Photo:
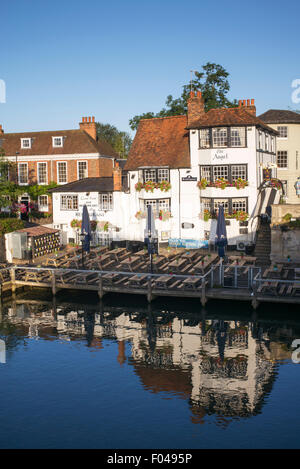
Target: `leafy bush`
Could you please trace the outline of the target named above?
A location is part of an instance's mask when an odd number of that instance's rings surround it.
[[[4,219],[0,219],[0,235],[2,236],[7,233],[11,232],[24,228],[24,223],[22,220],[15,218],[2,218]]]

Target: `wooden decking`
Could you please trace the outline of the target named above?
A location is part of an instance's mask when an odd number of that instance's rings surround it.
[[[149,257],[144,250],[134,254],[121,247],[110,251],[104,246],[91,251],[84,261],[85,270],[81,268],[82,262],[80,253],[75,251],[55,256],[50,256],[42,266],[12,266],[0,269],[0,290],[1,295],[8,291],[15,292],[19,287],[50,288],[54,296],[60,290],[72,290],[95,291],[101,299],[106,293],[115,293],[145,295],[150,303],[156,297],[171,297],[198,298],[204,306],[209,299],[248,301],[256,308],[260,302],[293,303],[300,304],[300,283],[298,270],[284,264],[261,267],[255,266],[256,258],[249,256],[230,256],[225,265],[215,253],[188,252],[178,255],[166,256],[155,256],[152,263],[153,273],[149,273],[150,267]]]

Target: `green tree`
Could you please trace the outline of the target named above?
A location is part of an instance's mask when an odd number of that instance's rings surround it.
[[[119,154],[120,158],[127,158],[132,142],[132,138],[127,132],[119,131],[116,127],[109,124],[105,124],[96,122],[97,129],[97,133],[98,137],[106,141],[111,144],[115,151]]]
[[[5,208],[12,205],[17,199],[19,195],[23,193],[24,189],[20,188],[16,183],[9,181],[9,175],[14,174],[16,165],[5,158],[5,153],[3,149],[4,148],[0,148],[0,208]]]
[[[187,84],[183,86],[183,90],[180,97],[174,99],[172,95],[167,96],[164,108],[156,114],[149,112],[135,116],[128,122],[132,130],[136,130],[141,119],[147,119],[155,117],[163,117],[179,115],[183,115],[187,113],[187,101],[189,97],[191,89],[194,91],[201,91],[204,100],[206,113],[210,109],[224,107],[234,107],[238,105],[236,100],[232,101],[228,100],[226,96],[230,90],[230,86],[228,78],[229,74],[221,65],[209,62],[202,66],[202,71],[194,71],[195,78]]]

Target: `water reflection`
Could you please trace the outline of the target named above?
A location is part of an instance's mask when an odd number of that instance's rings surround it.
[[[163,393],[166,398],[173,396],[185,400],[189,403],[191,423],[202,424],[206,415],[217,415],[217,425],[227,426],[233,418],[250,417],[261,412],[266,398],[271,391],[277,375],[278,362],[291,359],[291,344],[294,338],[300,337],[300,324],[296,321],[263,321],[254,317],[250,319],[227,319],[204,310],[200,314],[180,311],[153,309],[149,306],[137,307],[119,307],[102,303],[88,304],[58,302],[54,299],[50,301],[41,301],[25,298],[16,298],[10,303],[2,306],[1,314],[0,337],[5,337],[9,353],[29,338],[33,340],[46,340],[83,341],[93,351],[101,352],[105,340],[118,341],[116,359],[122,367],[126,362],[134,371],[146,391],[153,393]]]

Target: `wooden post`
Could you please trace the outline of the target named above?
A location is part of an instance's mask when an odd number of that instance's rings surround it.
[[[11,289],[12,293],[15,293],[16,289],[15,278],[15,268],[11,268],[10,270],[11,284]]]
[[[205,293],[205,291],[206,283],[205,278],[202,278],[201,291],[201,304],[204,308],[205,304],[206,306],[207,300]]]
[[[52,269],[51,274],[51,278],[52,292],[53,296],[55,296],[57,291],[56,288],[56,282],[55,273]]]
[[[152,299],[153,299],[152,294],[152,277],[149,275],[147,279],[147,285],[148,289],[147,294],[147,299],[148,303],[151,303]]]
[[[104,295],[103,288],[103,283],[102,274],[99,274],[98,291],[98,296],[100,300],[102,299]]]

